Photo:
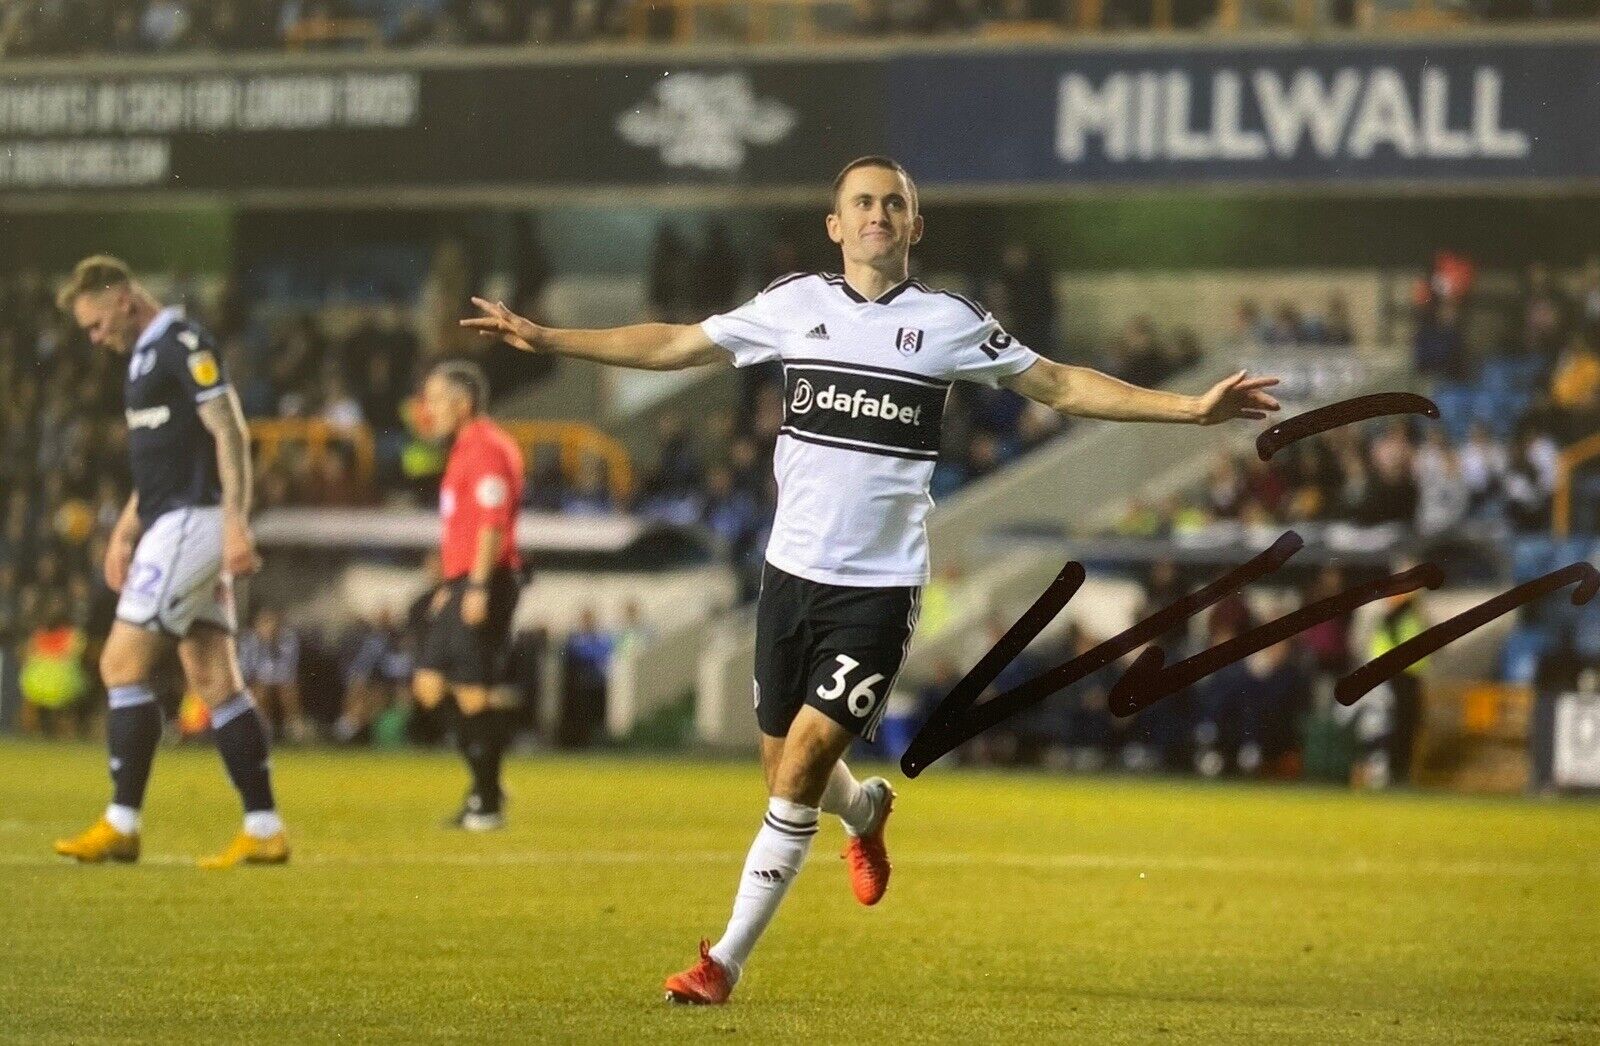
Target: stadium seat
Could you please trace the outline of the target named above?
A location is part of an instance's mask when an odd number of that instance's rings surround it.
[[[1509,634],[1501,651],[1499,670],[1502,682],[1532,684],[1537,673],[1540,659],[1554,644],[1554,638],[1551,632],[1543,628],[1518,626]]]
[[[1531,393],[1541,378],[1541,361],[1525,357],[1499,356],[1487,360],[1483,366],[1480,381],[1482,388],[1498,392]]]
[[[1465,441],[1473,420],[1476,392],[1472,387],[1454,383],[1440,383],[1433,391],[1432,397],[1440,412],[1440,420],[1452,442],[1461,443]]]
[[[1540,534],[1516,538],[1512,551],[1512,580],[1515,585],[1523,584],[1550,571],[1556,555],[1556,541],[1552,536]]]

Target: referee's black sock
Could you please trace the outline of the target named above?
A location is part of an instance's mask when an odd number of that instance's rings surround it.
[[[500,783],[500,773],[503,744],[499,713],[492,709],[462,716],[458,728],[458,742],[460,751],[469,768],[472,778],[472,795],[478,799],[478,813],[496,813],[500,810],[502,798]]]

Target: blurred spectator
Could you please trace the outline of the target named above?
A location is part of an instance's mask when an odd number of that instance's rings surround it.
[[[1567,338],[1570,321],[1570,307],[1560,291],[1548,266],[1540,262],[1529,264],[1526,274],[1520,308],[1521,324],[1521,347],[1524,353],[1552,365]]]
[[[1367,785],[1380,787],[1389,783],[1410,784],[1413,754],[1423,706],[1423,679],[1429,663],[1425,657],[1403,669],[1386,683],[1390,698],[1387,730],[1370,739],[1364,775]],[[1390,597],[1383,603],[1383,612],[1366,653],[1370,662],[1426,630],[1429,625],[1418,593],[1410,592]],[[1418,565],[1411,560],[1396,565],[1396,573]]]
[[[1590,346],[1600,345],[1600,255],[1590,255],[1585,261],[1578,279],[1576,303],[1580,332]]]
[[[568,636],[564,650],[564,693],[558,740],[564,747],[588,747],[604,729],[606,698],[611,658],[617,640],[613,634],[602,629],[593,610],[586,608],[581,611],[576,629]]]
[[[646,298],[651,318],[663,322],[688,322],[696,301],[696,294],[692,283],[694,268],[690,251],[671,222],[662,222],[658,227],[648,270]]]
[[[1557,363],[1550,386],[1555,434],[1562,445],[1569,446],[1600,428],[1600,357],[1583,334],[1573,336]]]
[[[742,263],[740,253],[733,243],[726,222],[715,219],[708,222],[705,242],[695,259],[693,275],[693,311],[700,317],[729,310],[736,305],[742,271]]]
[[[613,657],[649,647],[657,637],[658,629],[643,619],[640,607],[636,600],[629,600],[623,609],[623,623],[617,634]]]
[[[1463,480],[1467,488],[1471,510],[1475,512],[1484,507],[1491,499],[1500,495],[1510,462],[1508,450],[1494,438],[1488,427],[1481,422],[1474,422],[1469,430],[1468,439],[1461,452],[1460,465]]]
[[[284,627],[281,615],[275,608],[261,607],[255,612],[250,626],[239,638],[239,660],[244,681],[264,719],[276,737],[300,743],[310,739],[311,732],[303,712],[300,687],[301,640],[295,631]]]
[[[1460,306],[1454,299],[1445,298],[1424,307],[1419,312],[1413,339],[1413,365],[1419,373],[1431,377],[1458,380],[1466,376],[1468,362],[1461,324]]]
[[[1334,292],[1327,299],[1325,315],[1322,319],[1315,340],[1317,344],[1330,348],[1354,348],[1357,339],[1349,313],[1348,301],[1342,293]]]
[[[753,497],[746,491],[735,486],[730,469],[724,465],[716,465],[707,474],[707,497],[701,520],[738,558],[746,553],[760,523],[759,509]]]
[[[1049,267],[1026,242],[1012,241],[1004,247],[1000,255],[999,279],[1010,305],[1011,321],[1008,331],[1026,345],[1048,358],[1056,357],[1055,333],[1056,317],[1054,277]]]
[[[23,730],[51,737],[81,737],[91,711],[86,698],[90,688],[88,669],[85,664],[87,636],[70,622],[64,593],[55,590],[46,600],[37,625],[31,630],[21,656],[19,684],[24,701]]]
[[[373,622],[360,622],[345,644],[345,702],[333,727],[334,739],[347,744],[369,738],[376,722],[392,709],[404,709],[408,706],[410,680],[414,669],[414,647],[389,610],[384,608]],[[404,732],[401,726],[395,734]]]
[[[581,516],[604,515],[615,510],[606,478],[604,462],[592,455],[586,455],[582,460],[574,484],[561,495],[561,512],[571,515]]]
[[[1504,479],[1504,489],[1508,517],[1514,529],[1520,532],[1540,531],[1549,528],[1551,520],[1551,504],[1558,477],[1559,450],[1552,438],[1524,424],[1520,429],[1510,455]]]
[[[1415,523],[1418,533],[1424,537],[1432,537],[1450,531],[1466,517],[1471,496],[1461,472],[1459,458],[1456,451],[1445,438],[1441,429],[1432,427],[1426,441],[1413,460],[1413,468],[1418,494],[1418,507]]]
[[[1320,622],[1299,633],[1298,640],[1318,672],[1332,676],[1343,675],[1351,665],[1350,634],[1352,611]],[[1301,603],[1303,607],[1341,595],[1348,587],[1344,573],[1337,566],[1330,564],[1320,569],[1303,593]]]
[[[1145,314],[1127,321],[1120,334],[1109,346],[1103,369],[1108,373],[1125,381],[1142,386],[1157,386],[1166,375],[1166,358],[1152,319]]]
[[[1307,337],[1299,308],[1291,301],[1286,300],[1278,304],[1261,337],[1261,345],[1266,348],[1294,348],[1314,340]]]

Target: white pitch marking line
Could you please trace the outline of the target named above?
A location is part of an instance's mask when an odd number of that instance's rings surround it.
[[[1572,865],[1464,860],[1383,861],[1366,859],[1293,861],[1247,858],[1174,857],[1169,855],[912,853],[893,856],[902,867],[979,867],[1039,870],[1082,870],[1189,871],[1241,874],[1309,874],[1337,877],[1397,875],[1428,875],[1474,877],[1600,877],[1600,864]],[[669,865],[734,863],[746,856],[740,851],[697,851],[664,853],[649,851],[517,851],[501,853],[355,854],[298,854],[291,859],[291,865],[325,867],[435,866],[442,867],[593,866],[649,864]],[[0,854],[0,866],[27,867],[71,864],[69,860],[45,854]],[[193,865],[195,857],[173,854],[145,854],[140,863],[162,866]]]

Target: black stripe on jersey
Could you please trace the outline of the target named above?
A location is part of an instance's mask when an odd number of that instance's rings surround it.
[[[762,293],[767,293],[777,288],[815,274],[807,272],[796,272],[780,276],[765,287]]]
[[[983,308],[974,301],[958,293],[946,290],[931,288],[916,280],[910,281],[916,288],[929,294],[946,296],[955,299],[971,311],[979,320],[987,318],[988,314]]]
[[[813,825],[807,830],[796,830],[785,827],[774,820],[770,814],[764,818],[764,825],[784,835],[795,838],[809,838],[817,833],[817,826]]]
[[[913,280],[907,279],[889,290],[875,300],[875,304],[887,304],[912,287]]]
[[[863,372],[886,375],[934,388],[947,389],[951,386],[951,382],[916,373],[851,362],[813,358],[794,358],[782,360],[785,367],[795,367],[799,369],[820,369]]]
[[[797,440],[835,449],[840,449],[909,460],[926,461],[937,461],[939,451],[915,451],[888,447],[876,444],[867,444],[827,438],[801,432],[788,425],[780,427],[780,434],[787,435]]]
[[[866,303],[867,299],[854,289],[842,276],[835,274],[822,274],[826,282],[840,289],[852,300],[858,303]]]
[[[840,289],[855,302],[870,304],[888,304],[906,290],[915,285],[916,281],[908,279],[886,291],[876,299],[867,299],[857,291],[839,274],[824,273],[819,275],[828,283]]]

